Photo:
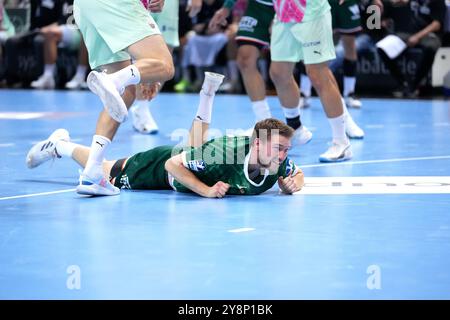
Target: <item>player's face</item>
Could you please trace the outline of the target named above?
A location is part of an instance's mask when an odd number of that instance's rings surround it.
[[[278,170],[280,166],[286,158],[288,154],[288,150],[291,148],[291,144],[290,139],[277,134],[272,135],[271,139],[267,141],[260,140],[259,144],[258,155],[258,163],[260,166],[269,170],[271,174],[275,174]]]

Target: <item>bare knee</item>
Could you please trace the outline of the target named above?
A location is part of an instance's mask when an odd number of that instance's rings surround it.
[[[270,76],[275,85],[281,85],[290,81],[291,81],[292,75],[287,69],[280,65],[275,63],[272,63],[270,69]]]
[[[306,68],[308,76],[313,86],[316,90],[316,91],[320,92],[327,86],[328,86],[330,81],[329,76],[329,69],[321,66],[313,67],[311,67],[307,66]]]
[[[239,51],[237,57],[237,62],[239,69],[243,72],[247,71],[248,70],[256,70],[257,68],[257,57],[250,53],[245,51]]]

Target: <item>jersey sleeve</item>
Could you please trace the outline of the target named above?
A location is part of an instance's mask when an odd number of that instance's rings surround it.
[[[281,177],[285,178],[290,175],[293,177],[294,176],[298,173],[300,172],[300,168],[294,163],[294,161],[289,158],[286,158],[286,159],[280,167],[279,171],[278,172],[278,176]]]

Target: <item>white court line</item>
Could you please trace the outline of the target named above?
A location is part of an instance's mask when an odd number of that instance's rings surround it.
[[[77,189],[67,189],[63,190],[60,190],[48,192],[39,193],[23,195],[13,196],[6,197],[2,197],[1,196],[0,201],[4,200],[8,200],[25,198],[41,196],[56,194],[63,193],[73,192]]]
[[[348,165],[371,164],[376,163],[399,162],[408,161],[429,160],[433,160],[450,159],[450,155],[446,156],[439,156],[425,157],[403,158],[386,159],[382,160],[378,160],[356,161],[345,162],[329,163],[318,164],[306,165],[299,165],[300,168],[306,168],[327,167],[329,166]]]
[[[253,231],[256,229],[254,228],[237,228],[239,229],[234,229],[228,230],[228,232],[233,233],[237,233],[246,232]]]
[[[10,147],[16,145],[13,143],[2,143],[4,144],[0,144],[0,147]]]
[[[367,129],[383,129],[385,126],[381,124],[371,124],[363,126]]]

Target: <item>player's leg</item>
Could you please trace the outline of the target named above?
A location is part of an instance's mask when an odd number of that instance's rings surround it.
[[[84,170],[80,178],[80,184],[76,191],[83,194],[89,194],[89,192],[94,195],[109,195],[118,194],[119,190],[109,183],[109,181],[105,179],[102,167],[103,160],[104,160],[107,148],[111,142],[120,124],[118,122],[111,118],[110,113],[105,110],[102,110],[98,119],[95,134],[92,140],[89,156]],[[122,96],[123,101],[127,108],[131,106],[135,98],[135,86],[128,86],[125,90]],[[126,66],[131,64],[130,60],[120,62],[112,63],[99,68],[113,72],[122,69]]]
[[[357,61],[356,38],[355,34],[351,35],[342,34],[341,38],[343,44],[344,50],[343,73],[344,71],[343,86],[343,95],[346,103],[348,107],[355,108],[361,108],[362,104],[361,101],[355,98],[356,77]]]
[[[293,141],[294,142],[301,145],[309,142],[312,138],[312,134],[302,123],[300,117],[300,92],[297,84],[294,79],[293,72],[296,64],[292,62],[276,61],[272,61],[270,69],[270,75],[276,89],[277,93],[287,124],[295,130]]]
[[[223,82],[224,76],[220,74],[209,72],[205,72],[205,75],[203,84],[199,94],[199,102],[197,112],[192,124],[191,129],[189,135],[189,146],[196,147],[201,146],[207,139],[207,131],[209,127],[211,120],[213,104],[215,95],[221,84]]]
[[[50,160],[53,160],[59,158],[71,158],[82,167],[84,168],[88,161],[90,151],[89,147],[74,143],[70,141],[69,131],[62,129],[57,129],[46,139],[35,144],[30,150],[27,155],[26,162],[28,167],[31,169],[35,168]],[[105,177],[109,177],[109,173],[115,161],[105,161],[103,163],[103,170]]]
[[[88,49],[90,62],[93,71],[89,74],[87,82],[90,89],[99,96],[110,114],[118,122],[123,122],[126,118],[128,113],[127,108],[121,96],[125,88],[143,82],[163,82],[171,78],[174,72],[172,59],[168,49],[153,18],[149,16],[147,11],[139,1],[126,0],[119,3],[83,0],[79,0],[74,7],[74,15]],[[94,70],[99,66],[130,59],[130,55],[136,62],[112,73],[109,69],[108,74]]]
[[[57,48],[58,44],[62,37],[62,32],[60,27],[56,24],[52,24],[41,29],[41,33],[44,37],[44,73],[36,80],[31,83],[31,87],[38,89],[55,89],[55,84],[54,75],[56,68],[57,52]]]
[[[162,13],[153,13],[151,14],[161,31],[163,37],[168,46],[171,56],[174,48],[179,46],[178,25],[178,9],[179,11],[178,1],[174,0],[165,3]],[[158,132],[158,126],[151,113],[149,102],[143,98],[139,88],[137,91],[136,102],[130,110],[132,115],[134,129],[143,134],[154,134]],[[164,84],[165,83],[161,83],[161,89]]]
[[[302,43],[296,39],[292,33],[290,24],[286,24],[275,20],[272,28],[271,41],[271,56],[272,62],[270,68],[270,76],[275,86],[279,100],[287,122],[295,131],[294,136],[292,141],[297,144],[304,144],[309,142],[312,138],[312,134],[302,123],[300,119],[300,94],[299,89],[293,75],[293,71],[296,63],[303,59],[303,53],[300,47]]]
[[[83,89],[87,87],[86,81],[86,74],[88,67],[88,54],[86,46],[84,42],[78,29],[74,29],[69,26],[64,29],[66,34],[66,41],[72,44],[73,47],[77,41],[76,47],[78,51],[78,63],[76,73],[70,81],[66,83],[65,88],[70,90]]]
[[[257,65],[260,54],[260,50],[257,46],[249,44],[243,44],[239,46],[237,57],[237,61],[242,77],[247,94],[248,94],[252,104],[252,108],[257,122],[271,117],[270,108],[266,98],[266,89],[264,80],[258,69],[258,65]]]

